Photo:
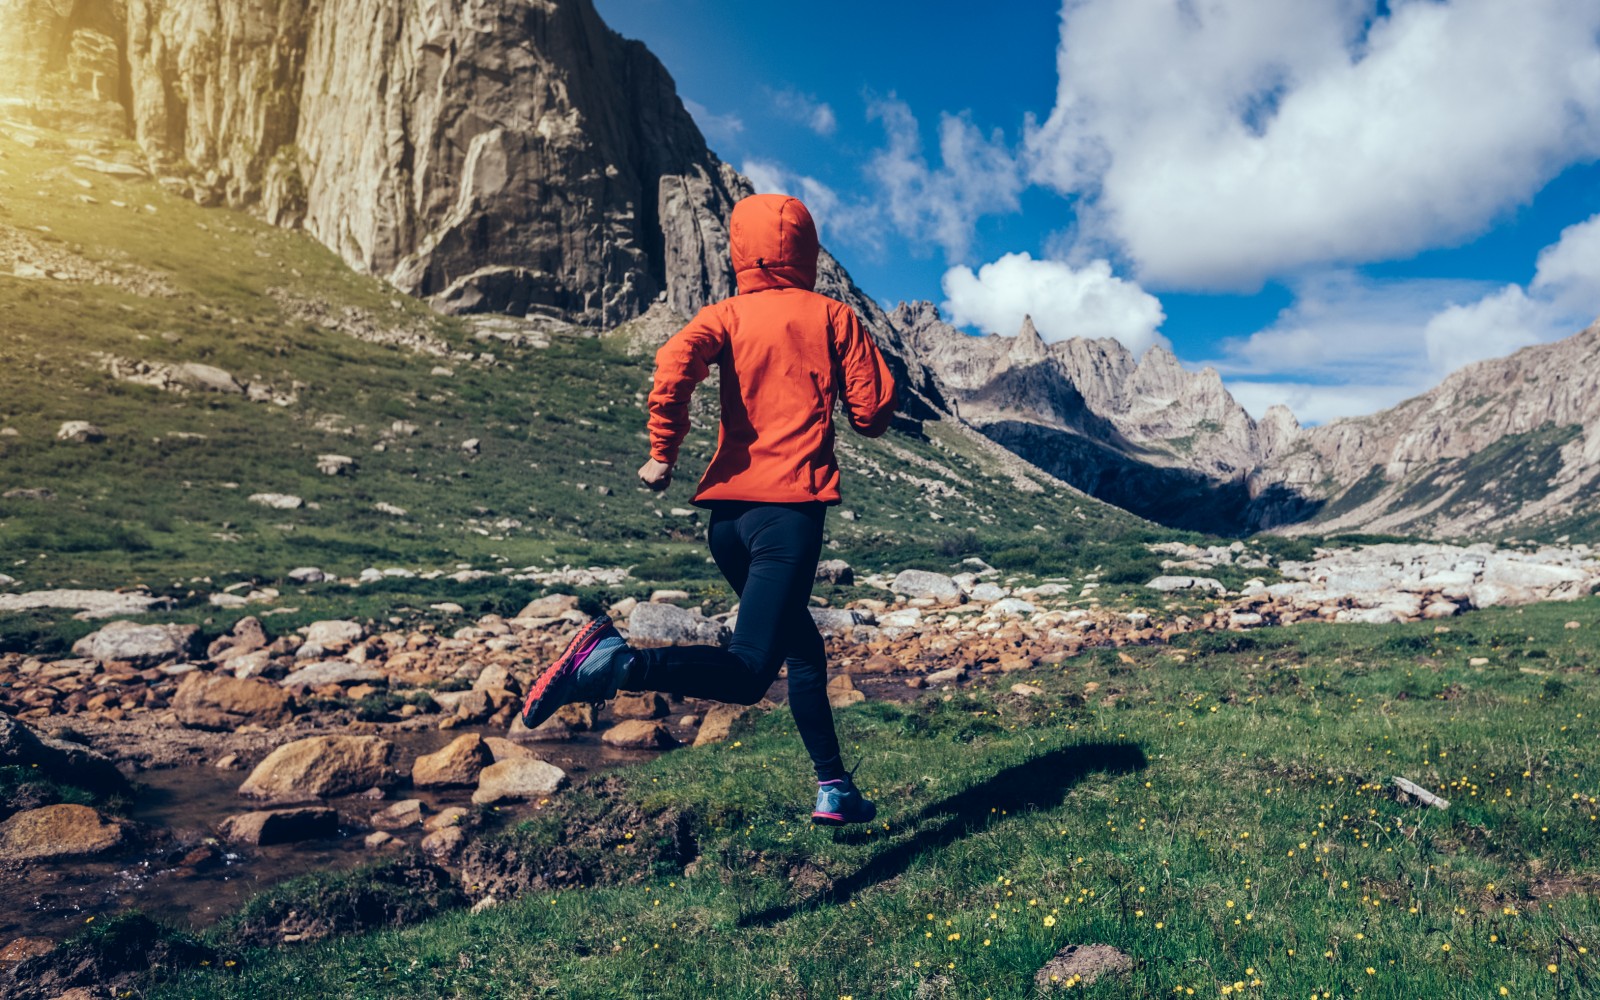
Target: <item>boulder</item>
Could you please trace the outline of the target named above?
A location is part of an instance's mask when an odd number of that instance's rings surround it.
[[[479,734],[467,734],[457,738],[443,748],[433,753],[420,756],[416,759],[412,772],[413,785],[419,788],[448,787],[464,787],[476,784],[480,772],[494,762],[493,753]]]
[[[830,706],[835,709],[842,708],[864,701],[865,697],[864,693],[857,689],[848,673],[839,673],[829,680],[826,690]]]
[[[849,563],[840,559],[831,559],[818,562],[814,580],[841,586],[849,586],[853,584],[854,578],[853,570]]]
[[[251,502],[276,510],[287,511],[301,509],[305,504],[301,497],[286,494],[270,493],[255,493],[246,498]]]
[[[291,582],[302,585],[308,585],[323,582],[328,578],[325,572],[319,568],[313,567],[300,567],[293,570],[288,574],[288,578]]]
[[[104,663],[118,661],[130,663],[142,669],[186,658],[199,630],[195,625],[149,625],[123,620],[109,623],[97,631],[78,640],[73,647],[74,654]]]
[[[25,723],[4,712],[0,712],[0,765],[28,768],[53,781],[102,793],[119,794],[128,791],[128,782],[110,758],[79,744],[38,734]]]
[[[670,710],[667,700],[662,695],[652,692],[627,692],[618,694],[612,701],[610,707],[613,716],[618,719],[658,719],[666,716]]]
[[[531,750],[509,739],[501,737],[486,737],[484,741],[492,756],[495,763],[504,760],[525,758],[535,756]]]
[[[238,620],[228,634],[213,641],[207,649],[207,657],[217,663],[238,656],[265,649],[270,641],[259,619],[254,616],[248,616]]]
[[[180,723],[187,727],[214,730],[231,730],[246,724],[277,726],[291,721],[296,705],[294,697],[276,684],[255,678],[243,679],[220,673],[207,673],[197,670],[184,675],[173,697],[172,706]]]
[[[336,837],[338,832],[338,819],[334,809],[322,807],[305,807],[292,809],[256,811],[228,816],[220,824],[218,830],[221,839],[230,842],[262,846]]]
[[[478,786],[472,797],[473,804],[484,805],[503,801],[539,798],[553,793],[566,783],[566,774],[560,768],[533,757],[524,757],[497,762],[483,769],[479,776]]]
[[[16,862],[92,856],[106,853],[122,845],[126,836],[126,828],[121,822],[104,818],[93,808],[76,804],[60,804],[19,812],[0,824],[0,860]]]
[[[436,859],[448,859],[457,854],[466,843],[466,832],[458,826],[451,826],[433,832],[424,837],[420,845],[423,853]]]
[[[609,746],[625,749],[660,749],[674,746],[678,743],[662,723],[645,720],[628,720],[619,723],[601,735],[601,741]]]
[[[396,802],[371,816],[370,823],[375,829],[391,831],[421,825],[424,821],[424,804],[418,799],[407,799]]]
[[[304,687],[311,688],[329,684],[349,685],[354,684],[370,684],[387,685],[388,677],[374,668],[344,660],[326,660],[307,665],[296,670],[277,683],[284,688]]]
[[[718,703],[707,711],[694,740],[693,745],[698,747],[727,740],[733,725],[751,710],[748,706]]]
[[[579,600],[575,595],[553,594],[533,600],[514,616],[519,619],[543,619],[558,618],[567,612],[579,610]]]
[[[862,611],[826,608],[810,608],[810,615],[823,636],[849,636],[856,626],[872,625],[876,620],[872,614]]]
[[[909,569],[901,572],[894,578],[890,589],[895,593],[915,598],[929,598],[942,602],[956,603],[964,597],[961,587],[950,577],[942,574],[921,570]]]
[[[29,611],[39,609],[80,609],[73,617],[80,620],[90,620],[145,613],[156,607],[170,605],[170,599],[153,597],[147,594],[73,589],[55,589],[17,594],[0,594],[0,612]]]
[[[105,432],[97,426],[88,421],[64,421],[58,429],[56,436],[58,440],[68,441],[78,443],[96,443],[104,441],[106,437]]]
[[[636,606],[628,617],[629,642],[636,645],[666,645],[675,644],[720,645],[726,642],[732,632],[721,622],[705,618],[698,610],[688,610],[669,604],[646,602]]]
[[[973,602],[980,603],[991,603],[999,601],[1007,597],[1007,591],[1002,587],[991,582],[982,582],[974,585],[968,594],[968,599]]]
[[[1037,610],[1033,604],[1020,598],[1011,597],[994,602],[985,610],[985,615],[991,617],[1020,617],[1034,614]]]
[[[332,620],[312,623],[305,629],[305,641],[309,644],[315,644],[328,653],[342,653],[361,640],[365,631],[359,623],[351,621]]]
[[[296,741],[277,748],[255,768],[239,789],[239,795],[278,802],[292,802],[336,796],[382,784],[388,776],[387,766],[394,747],[388,740],[373,736],[319,736]]]

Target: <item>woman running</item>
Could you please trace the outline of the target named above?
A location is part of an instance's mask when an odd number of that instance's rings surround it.
[[[523,708],[524,724],[535,728],[564,704],[608,701],[618,690],[647,691],[749,705],[759,701],[787,663],[789,705],[819,781],[813,822],[834,825],[871,821],[876,811],[843,767],[827,695],[825,647],[808,608],[822,541],[826,508],[841,501],[832,421],[836,400],[841,397],[852,428],[870,438],[884,433],[894,412],[895,380],[850,306],[814,292],[819,245],[813,219],[799,199],[759,194],[736,204],[730,222],[730,245],[739,294],[705,308],[659,350],[649,407],[650,457],[637,474],[645,485],[657,491],[669,486],[682,439],[689,428],[689,399],[714,363],[720,368],[721,423],[717,450],[691,502],[710,511],[708,542],[717,566],[742,601],[729,647],[695,646],[632,649],[604,615],[592,619],[538,678]]]

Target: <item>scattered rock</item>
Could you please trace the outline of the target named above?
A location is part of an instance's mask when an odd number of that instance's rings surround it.
[[[431,832],[458,825],[464,822],[470,813],[465,807],[453,806],[442,810],[437,814],[424,822],[424,829]]]
[[[256,811],[229,816],[219,825],[219,834],[224,841],[262,846],[336,837],[338,832],[338,819],[334,809],[321,807],[307,807],[292,809]]]
[[[964,596],[960,587],[951,577],[928,571],[909,569],[901,572],[894,578],[890,589],[895,593],[914,598],[918,597],[929,598],[942,602],[953,603],[959,602]]]
[[[379,830],[397,830],[421,825],[424,821],[423,803],[416,799],[407,799],[396,802],[371,816],[369,821],[373,827]]]
[[[1046,693],[1043,689],[1031,684],[1023,683],[1014,683],[1010,689],[1011,693],[1031,697],[1037,697],[1042,696]]]
[[[305,638],[307,643],[314,644],[330,654],[342,653],[361,640],[365,632],[360,624],[353,621],[331,620],[315,622],[305,628]]]
[[[389,741],[376,736],[319,736],[296,741],[277,748],[262,761],[239,788],[239,795],[278,802],[291,802],[335,796],[382,784],[388,776],[387,766],[394,747]]]
[[[549,619],[558,618],[568,612],[577,611],[579,607],[579,599],[575,596],[563,594],[553,594],[533,600],[516,615],[517,619]]]
[[[459,852],[466,842],[466,832],[458,826],[451,826],[432,832],[422,839],[420,848],[426,854],[437,859],[447,859]]]
[[[854,581],[854,572],[849,563],[840,559],[821,560],[816,568],[815,579],[819,582],[824,582],[840,586],[851,586]]]
[[[457,738],[440,750],[417,758],[412,771],[413,785],[420,788],[470,786],[477,783],[480,772],[494,762],[493,753],[479,734],[468,734]]]
[[[749,706],[721,703],[717,703],[708,710],[692,744],[697,747],[725,741],[730,734],[733,724],[746,715],[751,710]]]
[[[274,493],[257,493],[249,496],[248,501],[276,510],[296,510],[304,506],[304,500],[300,497],[291,495]]]
[[[839,709],[861,702],[865,700],[865,694],[855,687],[850,675],[846,673],[840,673],[831,678],[827,684],[826,691],[829,703],[832,708]]]
[[[651,593],[648,599],[650,603],[665,604],[675,604],[689,601],[691,596],[687,591],[676,589],[657,589]]]
[[[675,644],[720,645],[726,642],[732,633],[724,623],[705,618],[698,610],[686,610],[670,604],[642,603],[633,609],[628,619],[629,642],[638,645],[664,645]]]
[[[184,675],[173,697],[172,706],[180,723],[191,728],[215,730],[232,730],[247,723],[273,727],[292,720],[296,704],[293,696],[271,682],[257,679],[241,679],[225,674],[212,674],[197,671]]]
[[[350,475],[355,471],[356,463],[354,457],[334,454],[317,455],[317,468],[319,472],[329,476]]]
[[[926,675],[926,684],[933,685],[952,684],[961,681],[965,676],[965,669],[958,666],[931,672]]]
[[[611,712],[616,719],[639,719],[643,720],[663,718],[669,713],[670,709],[667,701],[662,695],[651,692],[620,693],[611,701]]]
[[[68,421],[61,424],[56,435],[57,440],[69,441],[79,443],[94,443],[103,442],[106,438],[105,432],[94,424],[84,421]]]
[[[195,625],[145,625],[126,620],[112,622],[76,642],[73,647],[74,654],[104,663],[118,661],[144,668],[186,658],[199,630]]]
[[[290,571],[287,578],[293,583],[304,585],[319,583],[329,579],[321,568],[311,567],[301,567]]]
[[[55,947],[55,941],[41,937],[20,937],[13,940],[0,950],[0,965],[14,964],[47,954]]]
[[[487,737],[483,740],[490,751],[494,762],[499,762],[503,760],[527,758],[535,756],[531,750],[509,739],[501,737]]]
[[[147,594],[69,589],[58,589],[17,594],[0,594],[0,612],[28,611],[42,609],[82,609],[73,617],[80,620],[91,620],[145,613],[153,609],[171,605],[170,599],[153,597]]]
[[[472,797],[473,803],[479,805],[492,804],[503,801],[536,798],[550,795],[566,783],[566,773],[559,768],[533,757],[511,759],[495,763],[483,769],[479,776],[478,787]]]
[[[0,766],[12,766],[30,769],[51,780],[97,792],[116,794],[127,792],[127,780],[108,757],[79,744],[38,734],[23,722],[0,711]]]
[[[1226,593],[1226,587],[1219,581],[1213,578],[1186,576],[1173,576],[1165,575],[1154,578],[1145,585],[1149,589],[1166,592],[1173,592],[1189,590],[1196,590],[1222,594]]]
[[[990,617],[1020,617],[1035,614],[1037,610],[1036,606],[1029,602],[1019,598],[1011,597],[991,603],[984,613]]]
[[[643,720],[628,720],[619,723],[601,735],[601,739],[606,745],[624,749],[662,749],[674,746],[678,743],[662,723]]]
[[[380,849],[398,841],[391,833],[381,830],[377,830],[367,836],[362,843],[369,849]]]
[[[0,498],[11,499],[29,500],[46,502],[56,500],[56,494],[51,490],[43,488],[13,488],[0,494]]]
[[[344,660],[327,660],[310,664],[295,671],[278,682],[284,688],[312,688],[330,684],[346,685],[355,684],[386,684],[388,679],[382,672],[367,666]]]
[[[59,804],[19,812],[0,824],[0,861],[27,861],[92,856],[106,853],[122,845],[127,829],[119,822],[105,819],[93,808],[76,804]]]

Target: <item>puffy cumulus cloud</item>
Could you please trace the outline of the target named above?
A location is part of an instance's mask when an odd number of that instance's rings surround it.
[[[818,100],[814,95],[804,94],[792,89],[771,92],[773,107],[783,117],[800,123],[821,137],[831,137],[837,129],[837,118],[830,104]]]
[[[949,260],[958,260],[966,257],[977,219],[986,214],[1017,211],[1024,180],[1016,159],[999,129],[987,136],[965,116],[942,114],[939,129],[940,166],[934,168],[926,158],[920,126],[909,106],[892,96],[869,103],[868,118],[881,122],[887,142],[870,160],[865,171],[879,192],[889,220],[906,239],[938,245]]]
[[[1527,287],[1511,284],[1471,302],[1451,305],[1432,318],[1423,330],[1427,354],[1437,371],[1448,372],[1471,362],[1507,355],[1523,347],[1564,337],[1592,322],[1600,311],[1600,214],[1564,230],[1558,241],[1540,252],[1534,277]]]
[[[1385,15],[1376,0],[1162,0],[1133,4],[1110,0],[1065,0],[1056,106],[1045,123],[1030,123],[1026,140],[1031,178],[1079,197],[1079,239],[1124,250],[1147,285],[1199,288],[1248,288],[1271,276],[1335,264],[1387,259],[1466,238],[1527,199],[1563,167],[1600,156],[1600,5],[1590,0],[1392,0]]]
[[[822,238],[834,238],[876,251],[882,249],[882,221],[876,209],[866,202],[848,202],[829,186],[815,178],[799,174],[774,161],[751,158],[741,163],[741,171],[751,182],[757,193],[786,194],[800,199],[811,213]]]
[[[1166,317],[1159,301],[1132,282],[1114,276],[1108,262],[1097,259],[1078,269],[1064,262],[1033,259],[1028,253],[1009,254],[979,268],[977,272],[963,265],[949,269],[941,281],[947,299],[941,308],[953,324],[1013,335],[1020,329],[1025,315],[1031,315],[1042,338],[1052,341],[1073,337],[1116,338],[1135,353],[1168,341],[1157,331]]]
[[[745,125],[741,118],[735,113],[715,114],[702,104],[691,99],[683,98],[683,104],[708,140],[715,143],[731,143],[744,131]]]

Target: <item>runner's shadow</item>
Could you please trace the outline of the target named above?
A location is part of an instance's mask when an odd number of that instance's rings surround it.
[[[1059,806],[1073,786],[1092,773],[1122,774],[1143,769],[1148,762],[1140,746],[1130,743],[1095,742],[1063,748],[1006,769],[980,784],[927,806],[900,825],[928,824],[927,828],[878,855],[854,873],[835,882],[824,891],[795,902],[771,907],[740,917],[739,927],[769,926],[786,920],[805,908],[844,902],[860,891],[903,873],[921,855],[944,847],[1003,817],[1025,811]],[[855,832],[838,836],[842,843],[863,843],[872,838]]]

